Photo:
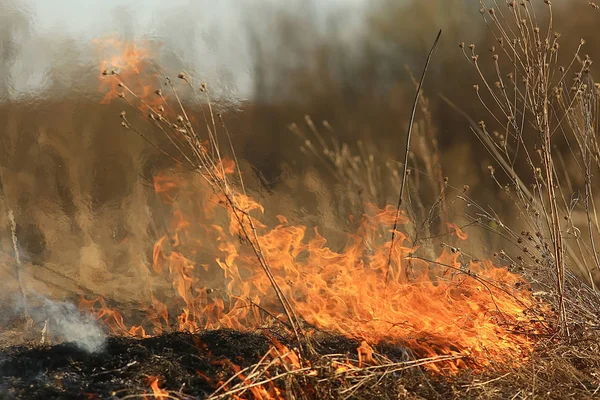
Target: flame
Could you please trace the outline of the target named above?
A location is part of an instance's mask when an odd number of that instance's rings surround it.
[[[362,341],[360,346],[357,348],[358,356],[358,364],[359,368],[365,365],[372,365],[377,364],[373,357],[374,350],[366,341]]]
[[[468,235],[464,232],[463,232],[461,228],[454,224],[449,222],[447,222],[447,226],[450,228],[452,233],[456,234],[456,235],[460,240],[464,240],[463,241],[468,239]]]
[[[273,374],[280,374],[277,370],[293,371],[302,373],[306,376],[316,376],[317,371],[309,367],[303,369],[298,354],[286,346],[282,344],[272,337],[273,345],[263,358],[264,362],[260,365],[254,365],[251,371],[252,378],[238,365],[226,359],[213,362],[214,365],[225,366],[235,373],[234,378],[241,382],[232,388],[229,383],[234,380],[232,378],[227,382],[220,381],[216,393],[222,391],[228,394],[228,398],[232,398],[241,400],[247,398],[243,396],[245,391],[249,391],[253,396],[254,399],[266,400],[282,400],[286,399],[282,390],[275,385],[274,379],[270,379]],[[203,377],[208,383],[213,380],[201,372],[197,371],[198,375]],[[262,368],[261,374],[256,372],[257,368]],[[259,382],[253,381],[258,376]]]
[[[265,213],[264,206],[250,197],[237,192],[233,197],[238,209],[227,207],[229,197],[214,192],[202,178],[171,171],[154,177],[154,191],[173,212],[167,234],[156,241],[153,251],[153,274],[172,282],[172,292],[167,294],[152,290],[150,302],[146,307],[147,321],[141,325],[128,327],[120,313],[107,307],[103,298],[82,301],[82,309],[92,310],[117,334],[143,337],[162,333],[176,319],[176,329],[187,332],[202,329],[231,328],[243,330],[261,327],[272,317],[264,312],[277,313],[281,310],[279,299],[248,241],[259,247],[285,297],[306,325],[356,338],[362,343],[358,350],[361,364],[374,364],[372,344],[384,341],[407,347],[419,357],[462,356],[444,365],[430,364],[427,368],[439,372],[455,372],[464,367],[481,368],[508,362],[519,363],[526,361],[536,344],[531,333],[539,333],[543,320],[536,312],[541,307],[531,295],[523,278],[489,261],[462,261],[460,252],[446,247],[434,261],[413,256],[420,250],[409,244],[406,235],[397,230],[393,248],[389,239],[396,215],[396,209],[390,205],[381,210],[371,205],[364,216],[355,220],[356,230],[348,235],[344,248],[334,248],[318,230],[292,224],[283,216],[278,216],[279,223],[272,227],[260,223],[257,217]],[[118,54],[103,60],[102,69],[117,68],[120,79],[142,75],[149,52],[110,37],[98,43]],[[214,170],[215,176],[234,173],[236,164],[230,160],[225,160]],[[121,87],[112,79],[102,88],[108,92],[103,101],[110,101]],[[456,224],[447,224],[461,241],[469,237]],[[140,98],[145,101],[151,85],[142,85]],[[408,216],[401,214],[398,226],[410,224]],[[253,232],[253,225],[257,233],[248,239],[242,232]],[[265,393],[252,393],[258,398]]]
[[[154,399],[159,398],[166,398],[170,397],[168,392],[165,390],[159,388],[158,384],[159,378],[154,376],[148,376],[146,379],[149,386],[152,389],[153,393],[153,397]],[[148,399],[145,395],[144,398],[146,400]]]
[[[459,253],[445,248],[436,260],[426,261],[413,256],[418,250],[407,245],[407,237],[401,232],[396,232],[390,272],[387,268],[390,251],[389,235],[395,215],[395,207],[389,206],[382,210],[374,208],[360,219],[356,233],[347,235],[348,241],[343,249],[335,250],[327,245],[327,239],[315,228],[311,233],[304,225],[291,225],[285,217],[279,215],[279,224],[271,228],[257,224],[257,236],[261,249],[285,295],[298,313],[309,325],[365,340],[359,352],[365,364],[373,361],[368,344],[386,341],[406,346],[420,356],[461,355],[466,357],[445,368],[451,372],[467,365],[481,367],[496,363],[526,360],[535,343],[531,337],[515,330],[524,327],[532,332],[539,328],[531,312],[538,307],[522,277],[488,261],[461,263]],[[255,255],[239,236],[241,227],[229,209],[217,207],[225,200],[200,179],[184,179],[176,173],[155,177],[155,190],[173,209],[170,235],[158,239],[153,250],[154,271],[170,280],[181,307],[177,320],[177,329],[185,331],[220,328],[248,329],[262,326],[267,318],[256,305],[267,310],[279,310],[277,298]],[[107,309],[103,301],[97,299],[98,315],[118,334],[146,335],[146,329],[139,326],[127,328],[118,312]],[[153,334],[160,334],[171,319],[168,306],[153,296],[147,312]],[[250,197],[239,195],[235,198],[249,214],[264,213],[264,208]],[[199,263],[194,260],[214,254],[212,263]],[[201,217],[196,221],[187,218],[185,210]],[[409,224],[408,218],[402,214],[400,224]],[[229,230],[222,227],[228,219]],[[96,307],[88,302],[88,310]],[[465,234],[457,229],[459,237]]]
[[[100,58],[99,91],[104,94],[101,104],[109,104],[115,99],[124,96],[137,103],[142,110],[159,106],[163,103],[163,99],[154,92],[158,81],[158,75],[150,72],[151,58],[155,54],[149,49],[153,47],[150,41],[138,43],[122,40],[115,34],[100,38],[96,38],[92,42],[96,49],[97,56]],[[106,75],[115,75],[119,79],[106,79]],[[130,91],[135,92],[135,97]]]

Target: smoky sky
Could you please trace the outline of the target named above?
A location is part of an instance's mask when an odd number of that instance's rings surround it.
[[[333,18],[348,28],[343,30],[350,40],[362,27],[364,0],[344,0],[310,1],[238,0],[206,1],[175,0],[167,2],[155,0],[108,0],[103,2],[67,0],[60,1],[32,0],[5,0],[0,3],[0,71],[3,77],[0,86],[0,98],[13,100],[24,96],[57,95],[61,88],[70,91],[91,72],[98,63],[98,55],[94,53],[93,40],[112,34],[129,41],[150,40],[156,44],[158,61],[165,70],[183,68],[206,80],[216,84],[221,94],[243,98],[250,95],[253,73],[252,50],[249,44],[249,37],[258,36],[265,47],[274,34],[271,27],[282,13],[295,14],[311,21],[311,29],[326,32],[328,23]],[[79,89],[85,91],[84,84],[80,82]]]

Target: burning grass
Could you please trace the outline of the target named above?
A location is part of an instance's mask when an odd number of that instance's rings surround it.
[[[505,398],[547,398],[551,399],[592,398],[599,392],[598,375],[600,364],[598,353],[598,334],[591,331],[569,345],[547,340],[540,342],[527,365],[501,371],[464,369],[451,376],[428,373],[423,367],[444,361],[447,357],[440,356],[430,359],[412,359],[410,349],[382,344],[371,347],[343,336],[320,334],[312,341],[317,352],[309,359],[301,360],[294,349],[294,338],[282,335],[280,330],[264,329],[246,333],[235,330],[223,329],[196,333],[180,332],[168,333],[143,339],[126,336],[110,336],[102,352],[90,353],[68,343],[46,346],[34,345],[9,347],[0,351],[0,385],[4,398],[41,398],[122,399],[137,398],[212,399],[323,399],[366,399]]]
[[[406,236],[399,231],[394,245],[392,270],[386,270],[390,246],[388,233],[394,223],[395,209],[390,207],[385,210],[376,210],[357,221],[356,233],[347,236],[347,243],[340,252],[328,247],[326,239],[316,230],[310,235],[305,226],[294,226],[280,215],[279,224],[272,229],[255,222],[256,239],[282,293],[299,316],[302,329],[308,333],[314,328],[346,335],[373,343],[385,341],[410,347],[419,357],[458,356],[455,362],[447,363],[445,370],[455,373],[461,366],[483,367],[501,363],[526,361],[539,335],[550,335],[551,314],[546,306],[536,300],[522,277],[488,261],[463,261],[460,251],[445,248],[435,261],[418,256],[420,249],[407,246]],[[144,325],[127,326],[118,311],[110,309],[100,298],[82,302],[82,308],[96,313],[115,333],[142,336],[159,334],[171,327],[181,331],[216,328],[255,329],[274,319],[273,310],[279,310],[279,300],[257,261],[254,252],[239,238],[243,232],[234,215],[225,213],[228,229],[223,229],[216,221],[225,199],[214,193],[203,180],[183,179],[176,175],[156,177],[156,190],[168,202],[176,198],[182,199],[173,208],[172,234],[159,239],[155,246],[153,272],[172,282],[179,301],[169,297],[170,307],[183,310],[173,318],[169,313],[169,307],[154,294],[146,311],[148,318]],[[184,210],[201,210],[202,221],[186,219]],[[260,204],[236,194],[251,210],[263,211]],[[214,262],[195,261],[208,253],[214,253]],[[402,217],[401,224],[409,224],[408,218]],[[441,372],[435,364],[430,369]],[[279,318],[286,324],[290,323],[286,318]],[[463,239],[467,234],[458,230]]]
[[[145,268],[147,301],[132,306],[138,317],[127,315],[122,304],[114,304],[102,296],[80,299],[80,309],[102,321],[114,334],[101,352],[89,355],[67,344],[44,347],[12,347],[4,351],[0,370],[5,382],[3,389],[16,396],[33,393],[41,397],[113,397],[277,399],[364,398],[463,398],[594,397],[597,393],[600,361],[595,307],[600,304],[597,293],[577,280],[565,267],[567,247],[559,217],[561,207],[552,150],[553,131],[548,94],[553,75],[546,70],[557,62],[558,45],[550,24],[545,42],[541,39],[537,19],[527,4],[507,3],[516,24],[515,30],[500,30],[506,22],[495,8],[481,10],[499,31],[498,42],[515,69],[511,95],[500,77],[495,93],[480,70],[479,57],[472,44],[470,59],[500,112],[493,120],[507,119],[506,133],[492,138],[484,121],[475,130],[508,177],[505,193],[515,192],[530,228],[519,235],[504,225],[498,216],[470,200],[467,186],[456,197],[479,211],[469,226],[478,229],[490,220],[537,265],[501,251],[499,260],[477,259],[459,249],[471,233],[446,220],[446,239],[439,254],[431,257],[432,251],[408,233],[418,225],[399,207],[364,204],[364,213],[349,217],[348,228],[335,244],[323,232],[327,227],[312,228],[279,214],[275,223],[266,222],[273,216],[244,183],[243,165],[237,158],[229,132],[213,106],[207,84],[196,85],[185,72],[175,80],[145,73],[144,49],[111,38],[103,44],[119,53],[103,61],[101,90],[109,89],[102,102],[123,98],[131,108],[121,113],[123,127],[149,141],[147,134],[128,114],[133,109],[169,140],[170,148],[156,148],[180,167],[154,176],[154,189],[172,218],[164,224],[167,233],[154,244],[152,265]],[[579,125],[590,102],[581,76],[592,63],[586,57],[576,78],[574,97],[561,97],[563,75],[555,91],[583,154],[588,178],[596,155],[588,130]],[[532,193],[510,167],[516,147],[526,153],[535,175]],[[194,97],[206,129],[203,133],[182,99],[183,87]],[[522,123],[528,113],[537,136],[539,161],[530,156],[531,144]],[[592,231],[591,188],[586,183],[588,225]],[[443,180],[437,204],[446,203],[447,180]],[[409,139],[401,184],[404,189],[410,145]],[[492,59],[499,77],[499,52],[492,48]],[[574,114],[566,103],[580,105]],[[514,77],[520,71],[524,87]],[[516,31],[521,40],[508,40]],[[432,206],[427,221],[437,212]],[[491,167],[494,182],[501,184]]]

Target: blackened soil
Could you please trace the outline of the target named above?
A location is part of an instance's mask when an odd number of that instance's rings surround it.
[[[23,345],[0,348],[0,399],[122,399],[131,394],[143,399],[145,394],[152,398],[149,384],[151,377],[159,377],[159,387],[181,398],[203,399],[212,393],[223,382],[236,373],[232,364],[244,368],[257,363],[268,351],[275,341],[293,347],[291,340],[273,331],[249,332],[222,329],[197,333],[170,333],[146,339],[138,339],[130,337],[109,337],[103,350],[95,353],[89,353],[69,343],[46,346]],[[340,354],[355,355],[360,342],[342,336],[324,334],[313,341],[314,349],[321,354]],[[395,352],[386,349],[391,359],[399,361],[406,358],[405,350],[395,347]]]
[[[219,380],[233,375],[230,364],[222,361],[228,360],[243,368],[255,363],[268,351],[271,342],[267,337],[256,333],[244,333],[231,330],[217,330],[197,334],[183,333],[173,333],[145,339],[110,337],[103,351],[91,354],[68,343],[51,346],[14,346],[0,350],[0,399],[92,399],[96,398],[109,399],[121,398],[129,394],[153,393],[149,387],[149,377],[159,377],[159,387],[201,399],[214,391]]]

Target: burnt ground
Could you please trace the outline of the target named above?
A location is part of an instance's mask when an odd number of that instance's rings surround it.
[[[103,350],[96,353],[89,353],[70,343],[51,345],[26,345],[10,346],[0,350],[0,398],[5,399],[21,398],[25,399],[120,399],[130,395],[150,394],[149,377],[159,377],[159,386],[182,397],[205,398],[219,386],[219,382],[227,379],[235,373],[225,359],[242,368],[255,364],[269,351],[274,334],[242,332],[224,329],[197,333],[171,333],[144,339],[124,337],[109,337]],[[316,345],[319,351],[325,353],[340,353],[355,356],[359,342],[344,337],[324,336]],[[406,359],[406,352],[400,348],[386,347],[392,358]],[[280,337],[282,344],[287,340]]]
[[[158,376],[162,388],[202,398],[214,391],[216,382],[227,375],[234,374],[219,361],[227,359],[242,367],[251,365],[259,360],[269,349],[269,340],[260,334],[244,333],[226,330],[204,332],[199,334],[173,333],[145,339],[121,337],[109,337],[104,350],[96,353],[89,353],[70,343],[66,343],[49,346],[13,346],[0,351],[0,385],[4,398],[75,399],[104,398],[121,398],[129,394],[151,393],[147,377]]]
[[[195,333],[168,333],[145,339],[109,336],[101,352],[90,353],[70,343],[40,345],[39,338],[28,344],[12,345],[0,344],[0,399],[152,399],[151,380],[157,376],[159,388],[166,390],[173,399],[206,399],[238,370],[258,363],[276,341],[293,348],[293,340],[271,330],[248,332],[222,329]],[[338,359],[356,359],[359,342],[345,337],[323,334],[313,340],[316,357],[309,361],[316,374],[277,380],[275,385],[282,390],[282,399],[441,399],[518,398],[583,399],[600,397],[600,377],[599,336],[591,336],[575,344],[548,343],[535,353],[530,363],[521,368],[477,373],[468,369],[453,377],[435,375],[420,367],[393,369],[388,372],[370,375],[367,369],[347,379],[331,374],[331,363],[326,366],[327,354],[338,354]],[[382,345],[375,348],[376,352],[394,363],[407,362],[411,352],[399,346]],[[240,399],[262,398],[248,391]],[[271,371],[272,376],[281,373],[280,369]],[[224,395],[223,399],[236,398]],[[239,379],[228,386],[233,387]]]
[[[153,393],[149,388],[148,377],[159,377],[160,388],[176,393],[182,397],[205,398],[213,392],[220,382],[235,374],[226,359],[242,368],[250,366],[259,361],[271,346],[273,334],[242,332],[224,329],[198,333],[171,333],[144,339],[121,337],[109,337],[103,351],[92,353],[82,350],[72,343],[64,343],[51,346],[33,345],[10,346],[0,351],[0,398],[55,399],[90,399],[94,398],[119,399],[131,395],[139,395]],[[325,336],[315,344],[319,351],[325,353],[340,353],[355,357],[359,342],[340,336]],[[406,360],[407,353],[403,348],[383,346],[392,359]],[[284,342],[286,338],[277,338]]]

